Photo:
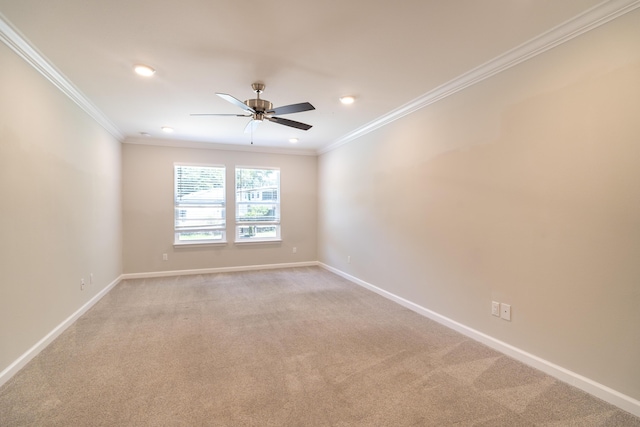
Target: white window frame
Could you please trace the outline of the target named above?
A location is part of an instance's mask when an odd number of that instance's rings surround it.
[[[174,163],[174,245],[226,244],[226,167],[225,165],[213,164],[204,164]],[[222,176],[221,191],[217,192],[217,197],[197,199],[185,203],[178,193],[178,172],[179,168],[208,168],[220,170]],[[192,226],[184,224],[180,225],[180,210],[184,211],[186,208],[197,209],[217,208],[222,210],[221,218],[210,217],[211,224],[203,224]],[[219,237],[214,238],[183,238],[188,233],[199,233],[216,233]]]
[[[281,241],[281,177],[280,168],[275,167],[241,166],[236,165],[234,172],[235,183],[234,187],[235,203],[235,243],[274,242]],[[239,170],[277,171],[277,183],[273,186],[251,189],[246,189],[241,191],[238,187],[238,174]],[[242,212],[246,212],[246,208],[257,205],[274,206],[273,219],[268,221],[264,219],[252,221],[242,216]],[[260,236],[258,230],[262,227],[275,227],[275,233],[269,236]],[[262,200],[262,194],[269,191],[273,197],[274,190],[276,197],[266,200]],[[247,229],[252,229],[247,235]]]

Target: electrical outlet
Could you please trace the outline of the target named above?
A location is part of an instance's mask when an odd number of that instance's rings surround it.
[[[347,263],[350,264],[351,262],[351,256],[348,256],[347,259]]]
[[[495,301],[492,301],[491,312],[492,315],[498,317],[500,316],[500,303]]]
[[[500,317],[505,320],[510,321],[511,319],[511,306],[508,304],[501,303],[503,304],[500,304],[501,309],[501,313]]]
[[[89,283],[90,285],[93,284],[94,280],[94,277],[92,272],[89,277]]]
[[[84,290],[85,283],[84,278],[81,278],[81,282],[80,287],[81,290]]]
[[[162,256],[164,261],[167,261],[168,259],[168,254],[166,253],[165,252]]]
[[[297,253],[297,247],[293,247],[293,250],[292,251],[294,254]]]

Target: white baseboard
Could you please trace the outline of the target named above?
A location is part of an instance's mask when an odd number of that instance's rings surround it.
[[[103,289],[75,312],[57,326],[50,332],[0,373],[0,387],[11,378],[30,361],[36,356],[54,340],[60,335],[80,317],[92,307],[114,287],[121,281],[121,275]]]
[[[498,351],[582,390],[639,417],[640,415],[640,401],[630,397],[599,383],[541,358],[490,336],[432,311],[412,302],[321,262],[313,261],[307,262],[246,266],[156,272],[123,274],[116,279],[70,316],[10,365],[0,373],[0,387],[5,383],[56,338],[103,297],[122,280],[129,279],[161,277],[272,269],[315,266],[319,266],[401,305],[415,312],[457,331]]]
[[[541,371],[559,380],[569,384],[622,409],[636,416],[640,416],[640,401],[583,376],[520,349],[467,326],[462,324],[371,284],[323,263],[319,262],[319,266],[401,305],[413,311],[465,335],[517,360]]]
[[[122,280],[129,279],[162,277],[186,275],[231,272],[272,269],[300,267],[315,266],[319,265],[317,261],[306,262],[243,266],[200,269],[139,273],[122,274],[115,280],[97,294],[70,316],[57,326],[50,332],[0,373],[0,387],[4,384],[62,333],[80,317],[94,305]]]
[[[187,275],[207,274],[244,271],[249,271],[271,269],[291,268],[298,267],[318,266],[320,264],[316,261],[311,261],[309,262],[286,263],[262,265],[237,266],[233,267],[223,267],[199,269],[164,271],[140,273],[128,273],[121,276],[123,280],[129,279],[150,278],[165,277]]]

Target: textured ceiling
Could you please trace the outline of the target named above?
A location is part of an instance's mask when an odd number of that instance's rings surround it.
[[[251,0],[106,0],[0,0],[0,15],[89,99],[130,141],[144,131],[154,138],[248,145],[252,136],[243,132],[248,119],[235,117],[191,117],[189,113],[243,113],[214,94],[222,91],[242,100],[255,97],[250,86],[255,80],[267,84],[263,97],[277,106],[308,101],[317,109],[284,117],[314,125],[308,132],[267,122],[261,124],[253,135],[255,146],[317,151],[443,84],[554,27],[601,2],[594,0],[413,0],[391,2],[387,0],[330,1],[282,0],[268,3]],[[157,70],[155,76],[145,79],[131,72],[134,63],[147,63]],[[358,101],[349,107],[339,104],[338,96],[354,94]],[[161,133],[161,126],[171,126],[176,130],[171,136]],[[294,146],[288,141],[292,136],[300,139]]]

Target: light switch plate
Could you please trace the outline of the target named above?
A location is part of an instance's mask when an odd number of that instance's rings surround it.
[[[500,303],[495,301],[492,301],[492,305],[491,310],[492,315],[498,317],[500,316]]]

